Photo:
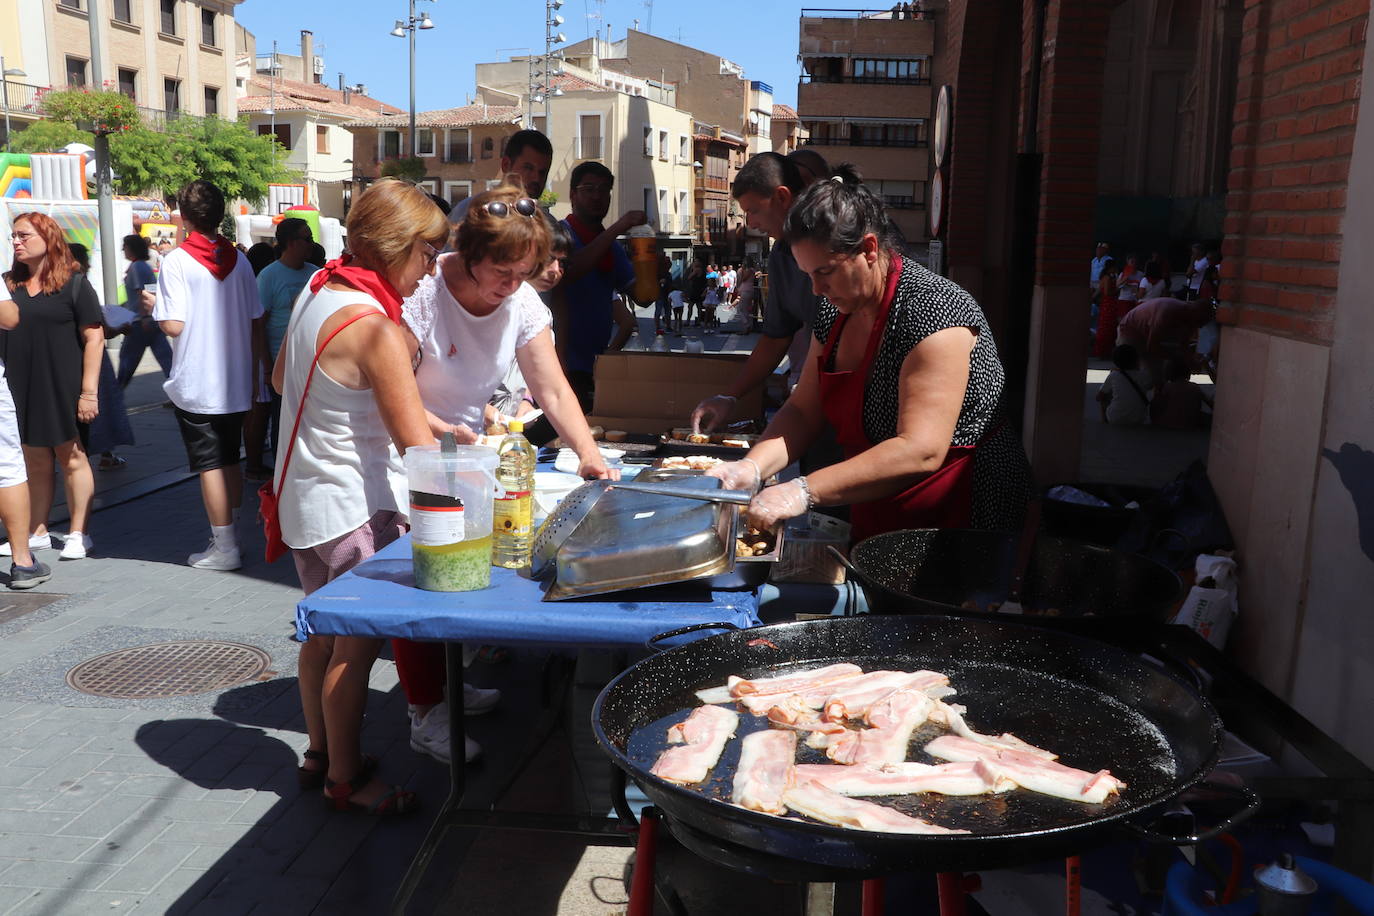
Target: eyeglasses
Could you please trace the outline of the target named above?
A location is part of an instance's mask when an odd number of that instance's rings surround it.
[[[539,211],[537,202],[531,198],[525,197],[516,201],[513,206],[514,212],[529,218],[534,218]],[[482,211],[494,217],[501,218],[509,217],[513,207],[502,201],[491,201],[481,206]]]
[[[30,239],[35,237],[38,233],[30,232],[13,232],[10,236],[11,241],[25,242]]]
[[[612,186],[608,184],[580,184],[571,189],[584,194],[596,196],[609,196],[612,190]]]
[[[421,253],[424,258],[426,272],[434,267],[441,252],[428,243],[422,240],[422,242],[428,250]]]

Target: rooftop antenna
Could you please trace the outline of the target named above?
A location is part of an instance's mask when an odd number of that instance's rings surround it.
[[[604,19],[604,4],[605,0],[590,0],[595,6],[595,12],[590,11],[586,12],[586,17],[589,21],[588,26],[588,37],[591,37],[591,24],[590,20],[597,20],[596,31],[596,38],[600,40],[601,34],[601,23]]]
[[[647,8],[646,26],[645,30],[647,34],[652,34],[653,0],[644,0],[643,5]]]

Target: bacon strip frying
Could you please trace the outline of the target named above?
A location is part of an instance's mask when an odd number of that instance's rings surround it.
[[[935,704],[924,692],[912,690],[894,692],[871,707],[865,719],[871,728],[861,730],[849,731],[831,738],[826,748],[826,755],[837,763],[848,765],[859,764],[878,766],[905,761],[912,733],[926,721]]]
[[[811,781],[840,794],[851,797],[869,797],[913,794],[926,792],[954,796],[969,796],[1005,792],[1017,785],[1001,775],[984,761],[956,762],[933,765],[910,762],[895,763],[880,767],[813,764],[796,765],[796,780]]]
[[[749,695],[762,694],[804,693],[822,685],[857,676],[863,673],[859,666],[851,663],[839,663],[820,668],[777,677],[751,680],[732,675],[726,679],[731,695],[737,698]]]
[[[679,746],[669,748],[661,754],[650,770],[653,775],[679,784],[692,784],[704,781],[718,760],[726,744],[735,733],[740,717],[734,710],[719,706],[703,706],[695,708],[685,721],[669,727],[668,742]]]
[[[742,738],[740,759],[733,782],[732,803],[748,809],[773,814],[785,814],[783,795],[792,784],[797,742],[796,732],[769,729],[752,733]]]
[[[783,800],[792,811],[825,823],[848,828],[907,834],[962,834],[970,831],[942,827],[875,803],[845,797],[813,781],[801,780],[784,794]]]
[[[1107,769],[1093,773],[1069,767],[1061,763],[1019,751],[993,747],[955,735],[944,735],[929,742],[925,747],[926,752],[938,758],[951,761],[984,761],[999,775],[1030,791],[1077,802],[1100,804],[1110,795],[1118,792],[1127,785],[1113,776]]]

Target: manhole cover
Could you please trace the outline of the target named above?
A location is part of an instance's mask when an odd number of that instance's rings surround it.
[[[69,686],[81,692],[101,697],[139,699],[175,697],[209,692],[254,680],[266,672],[271,661],[270,655],[253,646],[227,642],[193,641],[176,641],[136,647],[111,652],[83,662],[69,671],[66,679]]]

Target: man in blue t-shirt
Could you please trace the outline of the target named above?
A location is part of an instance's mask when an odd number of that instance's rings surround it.
[[[571,215],[564,221],[572,234],[572,252],[557,294],[554,312],[556,342],[564,370],[585,411],[592,409],[594,359],[602,352],[622,349],[636,327],[633,315],[615,295],[633,286],[634,272],[624,248],[615,240],[628,229],[649,222],[645,211],[632,209],[608,227],[602,226],[610,206],[614,176],[602,162],[585,161],[573,170],[570,183]]]
[[[319,266],[306,262],[314,243],[310,225],[300,218],[285,218],[276,227],[276,245],[278,259],[267,266],[257,277],[259,296],[263,304],[268,351],[267,372],[269,377],[287,329],[295,302],[301,291]],[[268,469],[260,463],[263,448],[262,431],[253,436],[245,429],[245,442],[249,457],[248,471],[256,477],[262,476]],[[272,445],[274,452],[279,436],[281,396],[269,387],[268,392],[271,396],[269,419]]]

